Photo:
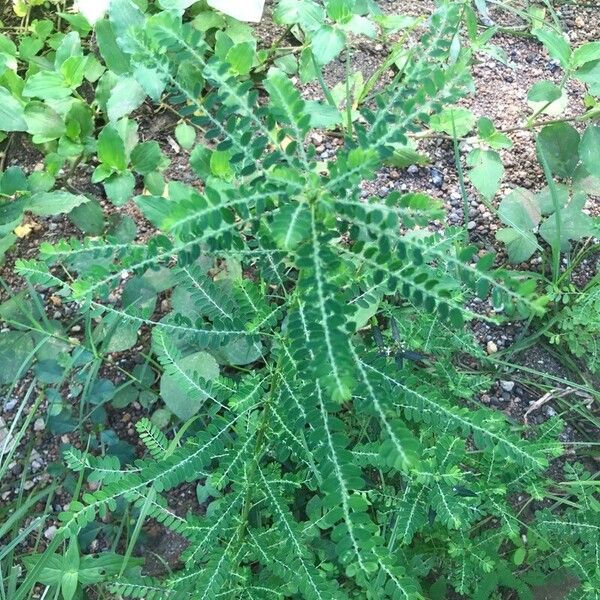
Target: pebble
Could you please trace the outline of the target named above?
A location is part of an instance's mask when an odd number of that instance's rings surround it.
[[[58,530],[59,529],[55,526],[53,525],[49,527],[44,531],[44,536],[47,540],[51,541],[55,536]]]
[[[418,166],[414,165],[410,165],[407,170],[410,175],[416,175],[419,171],[419,170]]]
[[[497,352],[498,351],[498,347],[495,342],[491,341],[488,341],[487,344],[486,349],[488,354],[493,354]]]
[[[0,455],[7,453],[11,450],[15,442],[9,431],[4,420],[0,416]]]
[[[506,392],[510,392],[514,389],[515,383],[514,381],[509,381],[504,380],[500,381],[500,383],[501,388]]]
[[[45,428],[45,423],[44,419],[40,417],[34,422],[33,428],[35,432],[39,432],[44,430]]]
[[[433,185],[440,190],[443,186],[444,180],[444,176],[440,170],[433,168],[429,170],[431,175]]]
[[[15,399],[11,399],[4,404],[4,409],[3,407],[4,412],[10,412],[15,408],[17,404],[17,400]]]
[[[469,221],[467,225],[467,229],[470,230],[471,230],[475,229],[477,225],[475,221]]]

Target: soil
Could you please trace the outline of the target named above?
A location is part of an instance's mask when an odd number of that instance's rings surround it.
[[[425,192],[445,203],[448,225],[462,227],[466,219],[471,241],[482,250],[497,252],[499,265],[507,258],[503,248],[494,237],[500,225],[493,210],[506,192],[517,185],[536,192],[546,184],[534,153],[533,133],[516,130],[530,114],[525,97],[532,84],[543,79],[559,83],[563,72],[534,38],[514,32],[498,34],[493,41],[508,57],[509,65],[479,53],[474,70],[476,92],[461,102],[478,116],[489,116],[500,130],[508,131],[515,146],[501,152],[506,171],[501,190],[491,205],[482,202],[473,188],[467,186],[469,214],[464,216],[452,142],[444,138],[420,140],[419,150],[430,157],[430,165],[400,169],[383,167],[374,180],[364,183],[363,194],[385,196],[394,190]],[[541,343],[509,359],[515,363],[539,373],[525,376],[516,370],[498,366],[497,381],[478,401],[501,410],[514,420],[522,422],[530,404],[539,399],[544,373],[567,381],[577,377]],[[32,431],[17,450],[6,479],[0,486],[0,506],[9,506],[16,501],[20,485],[27,491],[42,489],[51,482],[46,467],[61,464],[61,446],[69,442],[84,449],[85,445],[74,432],[56,436],[44,428],[33,432],[34,417],[30,424]],[[9,288],[0,292],[0,303],[24,287],[24,282],[12,272],[16,258],[35,258],[40,244],[83,235],[66,216],[47,219],[26,217],[35,226],[31,235],[19,240],[6,255],[0,274]],[[157,140],[171,161],[164,178],[198,186],[200,181],[188,165],[188,153],[177,145],[173,131],[178,118],[170,112],[158,112],[146,105],[139,111],[140,140]],[[146,572],[155,576],[175,568],[186,541],[153,522],[145,530],[140,550],[147,559]],[[573,45],[600,38],[600,9],[567,3],[556,11]],[[72,187],[99,200],[107,215],[121,213],[132,217],[138,226],[138,241],[145,241],[155,231],[132,202],[118,210],[105,199],[102,188],[88,183],[92,164],[78,169],[71,182]],[[527,333],[522,320],[495,326],[482,322],[473,325],[473,332],[483,348],[490,354],[500,353]],[[144,451],[131,424],[148,412],[138,402],[124,409],[107,408],[107,425],[132,447],[136,457],[142,456]],[[386,55],[385,46],[360,44],[351,51],[352,71],[360,70],[367,79],[378,67]],[[14,135],[7,165],[18,165],[28,173],[40,167],[42,156],[24,137]],[[147,336],[141,336],[135,354],[111,355],[113,365],[105,366],[102,375],[118,385],[123,379],[122,369],[131,371],[147,348]],[[427,17],[435,4],[429,0],[382,0],[378,3],[386,13],[399,13]],[[172,509],[183,515],[188,511],[202,514],[204,507],[197,502],[194,486],[186,485],[171,491],[167,499]],[[21,402],[26,396],[32,378],[24,378],[10,396],[2,398],[0,416],[9,427]],[[49,293],[41,297],[49,315],[64,324],[66,331],[72,331],[76,305],[55,305]],[[257,37],[266,48],[286,34],[285,29],[273,26],[269,19],[274,4],[268,0],[265,19],[257,27]],[[343,142],[327,132],[316,132],[312,140],[321,159],[332,159]],[[575,284],[582,287],[598,273],[600,255],[588,256],[574,276]],[[569,396],[560,403],[552,401],[528,416],[529,423],[536,424],[563,410]],[[574,82],[568,86],[568,115],[574,116],[582,113],[583,87]],[[323,76],[331,88],[346,77],[346,56],[327,67]],[[52,495],[51,504],[57,512],[70,501],[70,486],[62,486]],[[599,431],[583,431],[569,426],[564,433],[565,442],[583,441]],[[495,9],[489,15],[504,27],[519,27],[518,18]],[[317,99],[324,95],[319,85],[312,83],[301,87],[304,98]],[[571,581],[550,591],[540,590],[537,598],[562,598]],[[600,215],[600,199],[591,197],[586,208],[591,214]],[[48,520],[40,531],[40,549],[48,540],[43,534],[57,522]],[[471,146],[467,141],[459,146],[462,165]],[[489,313],[490,305],[482,302],[472,307],[479,313]],[[541,265],[535,258],[522,268],[539,271]],[[91,546],[96,551],[104,548],[105,541],[97,538]],[[46,509],[42,501],[31,514],[30,520]],[[45,417],[48,407],[43,401],[38,414]],[[20,550],[32,549],[28,540]],[[384,82],[392,77],[392,72],[384,74]]]

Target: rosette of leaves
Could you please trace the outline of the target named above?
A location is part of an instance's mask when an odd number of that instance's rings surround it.
[[[523,524],[509,498],[534,488],[543,495],[547,462],[562,451],[555,439],[561,424],[556,419],[525,437],[497,411],[466,407],[455,398],[468,396],[468,385],[460,385],[448,355],[423,342],[423,358],[395,360],[410,324],[395,328],[391,319],[408,319],[404,305],[431,315],[430,326],[452,337],[465,321],[474,317],[465,302],[476,295],[515,315],[542,314],[545,302],[523,276],[493,269],[493,255],[475,256],[477,249],[457,247],[456,238],[428,228],[444,216],[440,204],[423,193],[361,199],[362,186],[417,126],[468,91],[470,80],[465,55],[450,57],[451,44],[461,26],[461,6],[443,2],[405,69],[403,84],[381,89],[334,160],[322,165],[307,140],[311,127],[308,107],[287,76],[275,69],[265,81],[266,96],[260,99],[251,82],[234,77],[228,64],[208,53],[202,34],[173,10],[145,16],[130,0],[112,0],[110,18],[119,45],[129,53],[131,64],[148,70],[180,115],[204,134],[189,158],[203,189],[172,181],[163,195],[140,195],[135,203],[160,232],[141,244],[110,239],[44,245],[42,261],[21,263],[16,267],[34,284],[51,288],[78,302],[96,321],[108,318],[151,332],[153,353],[162,366],[161,393],[178,399],[177,415],[189,419],[173,440],[143,419],[137,427],[150,455],[128,467],[72,449],[64,455],[70,468],[95,481],[96,491],[71,501],[44,561],[64,540],[128,500],[143,518],[153,518],[189,540],[180,568],[160,580],[121,574],[106,586],[114,593],[133,598],[301,597],[309,599],[366,597],[421,598],[428,594],[431,578],[444,577],[459,593],[470,597],[490,572],[503,569],[495,587],[510,585],[513,566],[503,555],[522,545]],[[124,270],[139,278],[156,271],[170,302],[159,311],[151,302],[107,302],[108,295],[121,284]],[[184,482],[202,482],[202,498],[213,497],[206,515],[179,516],[169,508],[165,493]],[[203,78],[193,80],[181,66],[194,62]],[[34,571],[14,596],[20,600],[28,594]],[[60,264],[60,276],[49,269]]]
[[[353,35],[363,35],[369,38],[375,38],[378,32],[378,26],[373,17],[382,15],[381,9],[372,0],[360,0],[356,2],[347,2],[343,0],[328,0],[324,5],[313,0],[280,0],[274,13],[274,20],[278,23],[291,27],[298,36],[304,45],[298,61],[299,73],[303,82],[314,80],[321,68],[332,62],[349,44],[349,38]]]
[[[53,31],[54,25],[50,20],[38,20],[33,23],[29,34],[18,38],[18,45],[5,35],[0,37],[0,132],[26,132],[30,134],[33,143],[39,145],[48,153],[53,152],[64,161],[79,159],[93,152],[94,142],[95,116],[92,108],[82,95],[82,87],[97,81],[105,69],[93,54],[84,53],[79,35],[75,30],[63,35]],[[24,73],[19,68],[19,61],[27,63],[28,67]]]
[[[138,143],[138,126],[136,122],[125,117],[116,122],[107,124],[98,135],[97,146],[97,155],[99,163],[92,175],[92,183],[102,183],[106,194],[113,204],[120,206],[126,203],[133,195],[136,183],[135,172],[143,177],[145,187],[153,193],[162,193],[164,186],[164,182],[161,172],[168,166],[169,161],[156,141],[149,141]]]
[[[562,178],[566,183],[552,182],[537,194],[523,189],[515,189],[503,199],[498,210],[499,219],[507,226],[497,232],[497,238],[506,244],[509,260],[516,263],[525,261],[542,248],[538,240],[538,235],[550,246],[564,252],[569,250],[572,243],[598,234],[599,223],[584,211],[589,195],[595,195],[600,181],[600,173],[596,159],[600,152],[600,127],[593,125],[588,127],[582,137],[570,124],[558,123],[542,128],[538,138],[538,154],[542,163],[546,165],[550,176]]]

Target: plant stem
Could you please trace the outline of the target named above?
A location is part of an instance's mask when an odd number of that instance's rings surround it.
[[[247,486],[242,510],[240,523],[236,535],[237,540],[235,546],[237,552],[243,541],[246,529],[249,514],[251,507],[253,487],[255,478],[262,452],[266,429],[270,414],[271,406],[279,377],[279,362],[274,372],[268,397],[266,401],[254,448],[253,459],[247,479]]]

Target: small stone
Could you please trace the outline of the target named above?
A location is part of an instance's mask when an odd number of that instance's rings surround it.
[[[418,166],[414,165],[410,165],[407,170],[407,171],[410,175],[414,175],[418,174],[419,170]]]
[[[76,333],[81,331],[81,327],[82,326],[76,325],[71,328],[71,332]]]
[[[503,390],[510,393],[514,389],[515,383],[514,381],[509,381],[503,380],[499,382],[502,389]]]
[[[47,540],[51,541],[55,536],[58,530],[59,529],[55,526],[53,525],[49,527],[44,531],[44,536]]]
[[[316,145],[319,145],[323,143],[324,142],[324,138],[321,134],[317,133],[314,133],[312,137],[313,141]]]
[[[45,423],[44,419],[40,417],[34,422],[34,424],[33,428],[35,432],[40,432],[44,430],[45,428]]]
[[[467,225],[467,229],[470,230],[471,230],[475,229],[477,225],[475,221],[469,221]]]
[[[492,341],[488,341],[486,348],[488,354],[490,355],[496,353],[498,350],[496,343]]]
[[[433,185],[440,190],[443,186],[444,180],[444,176],[442,172],[437,169],[433,168],[429,170],[431,175]]]
[[[23,486],[23,488],[27,491],[31,490],[34,486],[35,485],[33,481],[26,481]]]
[[[0,456],[11,451],[16,441],[10,433],[8,428],[6,425],[4,420],[0,417]]]
[[[15,399],[11,399],[4,404],[4,409],[3,407],[4,412],[10,412],[15,408],[17,404],[17,400]]]
[[[483,394],[481,397],[481,402],[486,403],[484,404],[489,404],[491,400],[490,396],[486,394]]]
[[[556,411],[553,407],[549,406],[547,406],[545,410],[546,414],[549,417],[553,417],[557,415]]]

